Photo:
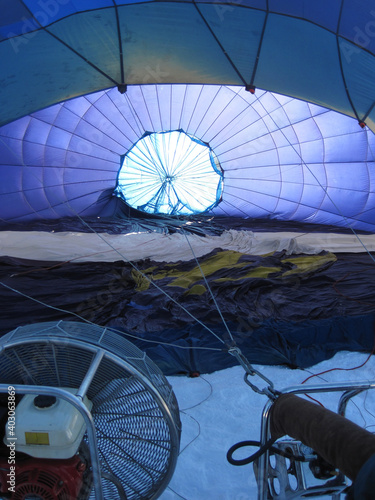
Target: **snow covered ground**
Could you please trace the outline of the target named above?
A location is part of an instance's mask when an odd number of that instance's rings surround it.
[[[234,367],[229,369],[200,376],[199,378],[169,377],[178,400],[181,413],[182,429],[181,451],[173,478],[160,498],[164,500],[257,500],[257,488],[253,472],[252,465],[237,467],[230,465],[226,459],[227,450],[234,444],[243,440],[259,440],[261,413],[267,398],[254,392],[243,380],[244,372],[243,367]],[[298,385],[313,373],[317,374],[331,368],[341,369],[311,379],[306,384],[318,384],[326,382],[338,382],[375,380],[375,359],[373,355],[364,366],[350,371],[341,371],[362,365],[368,356],[364,354],[341,352],[330,360],[321,363],[307,370],[292,370],[284,367],[254,366],[271,380],[277,389]],[[347,408],[347,417],[371,432],[375,430],[375,390],[371,390],[352,399]],[[316,396],[327,408],[336,411],[339,394],[330,393]],[[252,448],[246,451],[252,452],[256,450]],[[258,377],[254,382],[258,383]]]

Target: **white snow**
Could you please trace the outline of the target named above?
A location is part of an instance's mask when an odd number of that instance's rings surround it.
[[[243,368],[239,366],[194,378],[176,376],[168,378],[173,387],[180,407],[182,426],[182,433],[180,453],[176,469],[172,479],[160,498],[166,500],[257,500],[257,488],[253,472],[252,465],[238,467],[230,465],[226,459],[227,450],[234,444],[243,440],[259,440],[259,433],[262,409],[267,401],[266,396],[255,393],[243,380],[244,372]],[[347,369],[357,367],[366,361],[368,354],[341,352],[331,359],[306,370],[293,370],[283,367],[253,366],[274,382],[276,388],[280,389],[301,384],[312,373],[317,374],[328,369],[335,368]],[[375,391],[371,390],[353,398],[347,407],[347,417],[371,432],[375,430]],[[364,366],[350,371],[337,370],[311,379],[305,385],[338,382],[375,380],[375,358],[373,355]],[[340,393],[331,393],[314,395],[327,408],[336,411]],[[242,456],[236,454],[236,459],[252,453],[257,449],[249,448]],[[260,384],[260,380],[251,378],[251,381]],[[330,497],[319,497],[325,499]]]

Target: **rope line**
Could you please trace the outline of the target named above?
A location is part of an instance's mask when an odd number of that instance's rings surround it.
[[[205,329],[210,333],[218,340],[225,345],[225,341],[210,328],[201,321],[192,313],[181,304],[177,301],[169,294],[158,285],[142,271],[131,261],[127,259],[125,255],[117,249],[105,238],[93,228],[85,221],[78,215],[77,216],[81,221],[85,225],[103,241],[107,245],[114,251],[126,262],[134,269],[141,274],[141,276],[145,279],[174,303],[179,307],[193,319],[201,325]]]
[[[120,330],[113,327],[106,327],[109,329],[119,334],[139,340],[144,342],[169,346],[185,350],[203,350],[219,352],[223,352],[223,349],[206,347],[192,346],[182,346],[177,344],[143,338],[143,337]],[[0,280],[0,285],[16,293],[45,307],[61,312],[65,314],[74,316],[86,323],[90,324],[94,326],[103,326],[95,323],[72,311],[66,310],[46,303],[8,285],[1,281]]]
[[[212,298],[216,308],[219,314],[223,324],[233,344],[235,344],[235,341],[226,321],[224,317],[217,301],[208,282],[203,270],[197,258],[197,257],[186,232],[187,231],[183,231],[183,233],[190,248],[199,269],[202,275],[203,279],[210,294]]]

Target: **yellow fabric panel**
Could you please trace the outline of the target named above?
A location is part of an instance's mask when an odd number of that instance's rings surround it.
[[[249,260],[239,261],[243,257],[255,257],[235,251],[219,251],[215,254],[200,260],[200,266],[196,265],[191,270],[181,269],[186,263],[167,264],[163,263],[159,266],[151,266],[142,271],[132,270],[132,277],[135,283],[135,291],[144,291],[149,289],[151,283],[145,276],[154,282],[169,278],[170,282],[166,286],[183,288],[191,291],[188,293],[201,295],[206,291],[206,287],[198,283],[203,280],[203,276],[207,278],[222,270],[233,271],[233,275],[215,278],[214,283],[235,282],[247,279],[262,278],[267,279],[273,274],[272,278],[283,278],[291,275],[304,274],[317,271],[324,266],[337,260],[336,256],[331,253],[320,255],[311,255],[283,258],[279,259],[280,266],[263,266],[258,264],[269,256],[259,257],[259,262]],[[289,268],[283,272],[284,267]],[[290,270],[290,264],[294,266]]]
[[[281,262],[291,262],[297,267],[284,273],[283,272],[283,276],[287,276],[292,274],[312,272],[317,270],[326,264],[335,262],[338,258],[332,253],[328,253],[323,255],[310,255],[299,257],[284,259],[281,260]]]
[[[237,278],[228,277],[226,278],[219,278],[213,281],[218,282],[239,281],[244,279],[259,278],[265,278],[269,277],[270,274],[276,273],[281,271],[281,267],[267,267],[259,266],[247,273]]]

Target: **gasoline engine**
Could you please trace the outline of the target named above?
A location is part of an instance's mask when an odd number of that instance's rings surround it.
[[[0,497],[14,500],[38,499],[48,500],[89,499],[92,485],[92,473],[88,448],[84,438],[86,427],[82,416],[72,405],[54,396],[28,394],[18,398],[12,413],[16,418],[9,418],[9,399],[2,395],[0,412],[2,433],[0,447]],[[88,409],[92,409],[92,404],[86,397],[84,402]],[[73,394],[76,390],[66,389]]]

